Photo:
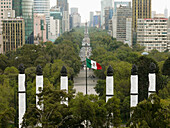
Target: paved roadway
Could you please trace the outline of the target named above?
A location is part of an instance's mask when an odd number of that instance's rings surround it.
[[[76,94],[79,92],[83,92],[81,93],[86,94],[86,71],[85,69],[81,69],[80,72],[77,77],[74,78],[74,89],[76,89]],[[93,70],[88,70],[87,73],[88,78],[87,81],[88,84],[87,89],[88,90],[87,93],[89,94],[93,94],[97,95],[97,93],[95,91],[94,87],[96,86],[97,82],[98,79],[96,78],[91,78],[88,76],[94,75]]]

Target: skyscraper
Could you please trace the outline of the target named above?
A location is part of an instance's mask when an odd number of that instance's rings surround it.
[[[132,33],[133,37],[133,44],[136,44],[136,38],[137,32],[136,34],[137,26],[137,21],[138,19],[151,18],[151,13],[152,15],[151,8],[151,0],[132,0],[132,29],[133,33],[132,31],[133,35]]]
[[[168,18],[168,9],[166,7],[164,10],[164,14],[165,18]]]
[[[50,0],[34,0],[34,13],[39,14],[45,14],[46,18],[47,28],[48,28],[47,32],[46,36],[47,34],[47,40],[48,38],[48,33],[50,30]]]
[[[34,42],[34,37],[33,30],[34,32],[33,23],[33,0],[13,0],[12,3],[12,7],[14,11],[15,9],[15,13],[16,17],[22,17],[24,19],[25,23],[25,43],[28,44],[33,44]]]
[[[69,5],[67,1],[68,0],[57,0],[57,7],[59,7],[61,12],[62,12],[62,32],[70,31],[69,30],[70,26],[69,23],[70,19],[69,21]]]
[[[56,2],[58,7],[62,8],[61,9],[61,11],[68,11],[69,9],[68,8],[68,4],[67,0],[57,0]]]
[[[94,12],[90,12],[90,22],[89,26],[92,27],[93,27],[93,20]]]
[[[105,10],[106,7],[111,7],[112,9],[114,1],[115,0],[101,0],[101,25],[105,24],[104,23],[104,19],[106,18],[104,18]]]

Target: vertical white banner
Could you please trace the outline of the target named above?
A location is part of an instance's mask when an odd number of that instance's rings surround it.
[[[106,102],[111,98],[114,96],[114,80],[113,76],[107,76],[106,79]]]
[[[67,94],[68,92],[68,76],[61,76],[60,85],[60,90],[65,90]],[[64,104],[68,105],[68,98],[65,99],[67,100],[60,103],[62,104]]]
[[[24,115],[26,110],[26,95],[25,80],[25,74],[19,74],[18,77],[18,94],[19,102],[18,100],[19,106],[19,111],[18,109],[19,113],[19,128],[21,128],[21,123],[22,125]]]
[[[151,94],[156,93],[156,74],[154,73],[149,73],[149,83],[148,94],[148,98]]]

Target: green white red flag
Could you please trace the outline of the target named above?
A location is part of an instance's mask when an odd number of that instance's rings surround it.
[[[88,68],[91,68],[97,70],[101,70],[102,68],[100,64],[93,60],[91,60],[87,58],[86,59],[86,63]]]

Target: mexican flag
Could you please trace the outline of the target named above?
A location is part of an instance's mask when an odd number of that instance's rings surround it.
[[[86,63],[88,68],[96,69],[97,70],[101,70],[102,68],[100,64],[99,64],[95,61],[91,60],[87,58],[86,59]]]

